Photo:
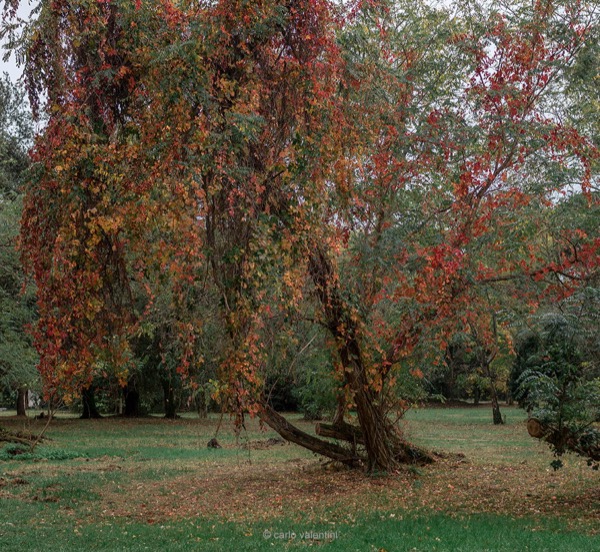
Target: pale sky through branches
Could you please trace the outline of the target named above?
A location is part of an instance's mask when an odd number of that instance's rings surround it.
[[[0,73],[7,72],[13,82],[17,81],[21,75],[23,68],[17,67],[16,62],[13,55],[5,62],[3,58],[6,52],[4,48],[6,43],[3,39],[1,43],[0,68]],[[37,3],[37,0],[21,0],[18,10],[18,17],[26,20],[29,19],[31,12]]]

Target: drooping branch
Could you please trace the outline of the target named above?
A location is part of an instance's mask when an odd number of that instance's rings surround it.
[[[0,442],[5,442],[12,443],[21,444],[29,446],[35,441],[36,437],[32,435],[27,435],[20,433],[14,433],[0,427]]]
[[[36,446],[42,441],[46,440],[45,433],[53,416],[48,416],[47,421],[41,432],[37,435],[23,431],[13,432],[0,427],[0,442],[14,443],[24,445],[28,447],[30,452],[33,452]]]
[[[527,429],[530,436],[547,442],[553,446],[558,453],[568,450],[596,462],[600,462],[600,431],[594,428],[590,428],[580,433],[574,433],[565,427],[559,430],[535,418],[530,418],[527,423]]]
[[[358,467],[364,464],[364,460],[354,452],[337,444],[322,440],[307,433],[294,426],[267,404],[263,404],[259,415],[262,421],[268,425],[286,440],[295,443],[316,453],[351,467]]]

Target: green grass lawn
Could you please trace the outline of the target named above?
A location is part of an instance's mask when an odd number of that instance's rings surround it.
[[[206,443],[214,434],[219,418],[200,420],[187,416],[174,422],[155,418],[128,420],[115,418],[87,421],[69,418],[55,420],[48,431],[49,440],[30,458],[20,459],[0,454],[0,551],[115,550],[194,550],[221,551],[318,549],[347,551],[600,551],[600,476],[575,457],[567,456],[564,468],[556,473],[549,467],[552,457],[547,448],[527,435],[522,410],[504,408],[508,424],[494,428],[488,407],[473,408],[429,408],[410,411],[401,425],[408,438],[433,450],[460,453],[426,468],[408,468],[397,473],[374,476],[335,468],[294,445],[269,445],[265,440],[276,435],[251,421],[239,436],[225,423],[217,436],[223,449],[207,450]],[[8,428],[40,430],[42,421],[19,421],[1,412],[0,425]],[[306,431],[313,426],[291,415]]]

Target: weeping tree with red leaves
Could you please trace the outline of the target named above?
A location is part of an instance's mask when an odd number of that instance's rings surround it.
[[[562,74],[583,47],[595,14],[584,2],[539,2],[509,11],[497,6],[484,13],[450,15],[421,3],[366,1],[344,6],[323,0],[180,2],[163,1],[63,1],[41,2],[37,17],[14,43],[25,63],[25,77],[34,107],[49,117],[33,151],[36,169],[27,187],[22,241],[24,262],[38,285],[40,318],[36,333],[41,372],[49,393],[67,394],[89,386],[95,374],[110,365],[125,383],[131,361],[130,343],[166,298],[174,329],[166,334],[181,343],[178,372],[185,375],[197,352],[194,342],[202,330],[203,316],[193,306],[212,300],[223,330],[224,345],[219,349],[219,397],[241,425],[246,414],[257,415],[285,438],[346,465],[393,471],[401,463],[433,461],[433,454],[407,443],[393,418],[406,407],[395,391],[400,367],[415,358],[412,353],[433,343],[443,348],[448,335],[458,327],[476,329],[479,340],[494,338],[488,315],[502,304],[501,284],[530,301],[530,281],[545,272],[581,273],[597,263],[597,240],[585,239],[588,255],[551,264],[538,253],[521,218],[549,206],[563,188],[575,181],[588,192],[594,148],[553,111],[560,99]],[[300,317],[312,320],[328,333],[340,403],[333,424],[317,426],[318,438],[298,429],[270,407],[264,392],[266,355],[264,344],[275,319]]]
[[[123,367],[127,358],[126,330],[132,321],[132,294],[125,255],[125,238],[120,229],[118,199],[121,185],[117,166],[123,162],[123,153],[111,139],[111,134],[127,111],[129,88],[127,80],[111,74],[111,67],[128,63],[116,48],[120,33],[115,11],[111,6],[102,4],[90,9],[66,1],[39,4],[37,18],[30,25],[30,41],[21,47],[28,67],[25,77],[34,113],[39,114],[43,95],[47,97],[48,121],[33,150],[34,171],[27,187],[23,219],[22,243],[24,264],[39,284],[38,301],[40,320],[35,332],[36,345],[41,354],[39,367],[49,395],[67,394],[89,387],[93,375],[92,368],[102,356]]]

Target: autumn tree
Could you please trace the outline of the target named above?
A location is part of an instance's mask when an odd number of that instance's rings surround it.
[[[404,27],[414,8],[374,8],[364,13],[375,37],[391,50],[378,50],[387,62],[378,64],[391,74],[379,73],[376,82],[380,96],[367,96],[380,110],[381,121],[375,124],[372,141],[359,154],[344,156],[350,167],[336,174],[345,177],[335,190],[344,192],[342,204],[326,227],[338,230],[337,247],[348,236],[347,254],[335,256],[336,264],[350,258],[355,265],[337,271],[333,260],[320,262],[320,274],[327,276],[317,283],[330,330],[336,337],[348,386],[358,404],[364,388],[375,393],[363,401],[379,412],[363,412],[357,407],[362,430],[375,435],[387,422],[385,392],[399,360],[417,344],[432,339],[443,340],[456,320],[467,328],[475,328],[482,343],[493,343],[494,323],[481,324],[500,308],[499,295],[490,292],[511,281],[511,292],[519,292],[512,284],[572,266],[566,258],[553,265],[519,236],[519,219],[534,206],[549,206],[554,195],[576,177],[589,191],[591,145],[571,128],[546,113],[547,104],[552,106],[562,66],[572,62],[594,13],[541,2],[531,9],[508,13],[492,10],[481,26],[467,15],[460,26],[446,30],[448,37],[432,59],[424,49],[411,50]],[[383,439],[374,447],[367,446],[373,466],[390,466],[398,455],[390,439]],[[460,60],[459,81],[444,86],[434,63]],[[375,265],[364,263],[365,253],[376,245]],[[593,255],[573,269],[578,272],[595,263]],[[400,101],[382,87],[390,83],[394,92],[407,95]],[[410,204],[394,203],[412,196],[419,199]],[[598,243],[587,240],[592,252]],[[575,18],[566,26],[564,17]],[[362,268],[366,276],[355,277]],[[425,76],[436,79],[430,85]],[[408,239],[398,240],[404,231]]]
[[[459,326],[477,329],[478,339],[487,344],[493,337],[493,325],[481,323],[500,306],[489,290],[503,283],[552,272],[581,270],[580,259],[563,258],[551,266],[519,232],[518,221],[533,206],[547,207],[566,184],[565,173],[589,190],[593,147],[581,133],[554,117],[548,108],[560,92],[563,73],[586,43],[595,8],[580,2],[535,2],[510,10],[494,5],[454,16],[423,3],[372,1],[341,5],[321,0],[222,0],[210,3],[123,0],[97,3],[66,0],[46,3],[20,43],[34,108],[46,93],[49,122],[35,145],[36,176],[28,182],[24,229],[25,259],[40,289],[40,322],[36,335],[41,371],[48,388],[61,392],[89,387],[99,361],[109,362],[126,380],[132,335],[152,312],[168,281],[176,322],[172,336],[182,344],[177,373],[187,374],[203,318],[181,315],[196,281],[211,283],[197,288],[203,299],[215,292],[225,344],[217,353],[219,395],[240,424],[246,414],[256,414],[285,438],[345,464],[388,470],[403,462],[428,462],[433,456],[405,441],[392,414],[404,410],[395,390],[401,367],[424,342],[444,349],[447,336]],[[299,430],[271,408],[264,393],[269,328],[281,314],[309,319],[327,333],[339,406],[334,422],[316,437]],[[586,263],[592,264],[595,244],[588,241]],[[322,438],[331,436],[348,443],[344,446]],[[356,425],[348,416],[349,406],[356,410]]]

